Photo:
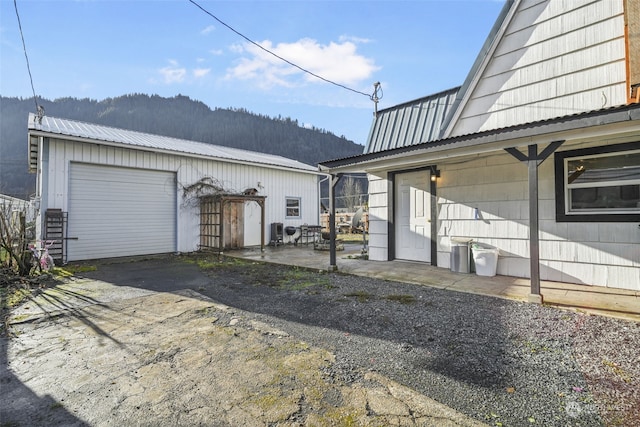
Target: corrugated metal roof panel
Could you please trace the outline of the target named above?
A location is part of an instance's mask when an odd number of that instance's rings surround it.
[[[494,142],[520,138],[529,138],[542,134],[548,134],[562,132],[571,132],[580,129],[635,121],[640,122],[640,104],[634,103],[596,110],[514,125],[497,129],[488,130],[445,138],[437,138],[430,141],[388,150],[366,152],[359,155],[329,160],[321,162],[320,166],[325,170],[354,165],[364,164],[373,160],[389,159],[401,154],[420,150],[424,152],[445,146],[452,148],[459,148],[464,145],[479,145]]]
[[[250,163],[317,172],[317,168],[295,160],[279,156],[200,142],[192,141],[94,124],[46,116],[39,123],[34,114],[29,114],[28,130],[34,130],[57,135],[107,142],[155,150],[166,151],[181,154],[202,156],[225,160]]]
[[[364,154],[377,152],[419,144],[432,141],[438,138],[444,120],[460,88],[454,88],[442,92],[382,110],[377,113],[372,128]]]

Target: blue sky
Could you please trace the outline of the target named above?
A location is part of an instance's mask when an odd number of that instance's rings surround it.
[[[370,128],[374,106],[369,97],[319,80],[283,62],[251,44],[186,0],[16,0],[19,12],[36,94],[47,99],[66,97],[101,99],[133,93],[155,94],[170,97],[180,94],[203,102],[212,108],[235,107],[274,117],[290,117],[302,124],[325,129],[364,145]],[[228,1],[194,0],[202,7],[251,40],[309,71],[359,92],[372,94],[374,82],[381,82],[383,93],[378,109],[384,108],[461,85],[503,5],[504,0],[419,0],[405,1],[365,0]],[[0,95],[28,98],[32,93],[13,0],[0,0]]]

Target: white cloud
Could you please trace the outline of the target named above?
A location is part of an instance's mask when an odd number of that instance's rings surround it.
[[[342,42],[353,42],[359,44],[363,44],[370,43],[373,41],[370,39],[368,39],[354,36],[342,35],[338,39]]]
[[[167,85],[185,83],[191,83],[198,79],[202,79],[211,73],[211,68],[197,67],[190,70],[186,67],[182,66],[175,60],[169,60],[169,65],[159,69],[157,71],[160,76],[160,79],[150,79],[150,82],[157,84],[165,84]],[[200,59],[196,59],[196,63],[201,63]]]
[[[224,54],[223,50],[219,49],[213,49],[209,51],[209,53],[215,56],[219,56]]]
[[[203,35],[207,35],[215,30],[215,26],[211,25],[208,26],[200,31],[200,34]]]
[[[235,44],[230,45],[229,48],[230,51],[236,53],[243,53],[245,49],[244,49],[243,45],[235,43]]]
[[[211,70],[210,68],[205,69],[203,68],[197,68],[193,70],[193,76],[196,78],[201,78],[207,75],[208,75]]]
[[[327,45],[320,44],[315,39],[305,38],[293,43],[281,43],[274,46],[271,41],[263,41],[260,45],[266,49],[302,68],[333,82],[346,85],[355,85],[369,78],[379,67],[375,65],[374,61],[357,53],[357,44],[351,41],[332,42]],[[291,87],[301,82],[292,76],[302,76],[306,82],[321,82],[321,80],[292,66],[254,45],[247,43],[241,45],[235,45],[230,48],[233,52],[243,55],[234,67],[228,70],[227,75],[228,79],[259,80],[260,86],[267,87],[279,85]]]
[[[158,70],[158,72],[161,76],[162,83],[169,84],[180,83],[184,81],[187,72],[186,68],[180,66],[178,62],[174,60],[169,60],[169,65]]]

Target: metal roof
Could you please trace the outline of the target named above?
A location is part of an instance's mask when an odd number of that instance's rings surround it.
[[[360,171],[364,165],[405,156],[409,153],[413,155],[453,149],[519,140],[521,144],[514,143],[509,145],[524,145],[529,144],[532,138],[542,135],[556,134],[594,127],[634,122],[639,122],[636,126],[640,126],[640,103],[635,103],[575,114],[510,126],[498,129],[488,130],[470,134],[440,139],[410,146],[401,147],[384,151],[325,161],[320,163],[321,171],[334,170],[340,168],[356,171]],[[487,145],[487,150],[497,149]]]
[[[384,151],[418,144],[435,140],[439,137],[444,120],[452,106],[460,88],[459,87],[388,108],[378,112],[374,119],[364,154]]]
[[[56,135],[70,137],[76,140],[92,142],[102,142],[111,145],[122,145],[145,150],[167,152],[190,156],[201,156],[224,161],[255,164],[270,167],[282,168],[313,172],[319,172],[316,167],[291,159],[280,156],[205,143],[134,131],[83,122],[44,116],[40,122],[34,113],[29,113],[28,128],[32,135],[54,136]]]
[[[364,152],[364,154],[376,153],[430,142],[443,138],[446,130],[466,94],[470,89],[473,80],[485,62],[499,32],[509,13],[516,3],[515,0],[506,0],[502,9],[473,64],[462,86],[431,95],[382,110],[375,116]]]

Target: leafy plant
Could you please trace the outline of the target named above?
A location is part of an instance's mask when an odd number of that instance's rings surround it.
[[[10,269],[15,271],[19,276],[28,276],[32,268],[31,261],[31,253],[28,248],[27,232],[26,213],[27,206],[19,204],[10,199],[0,199],[0,258],[3,264]]]

